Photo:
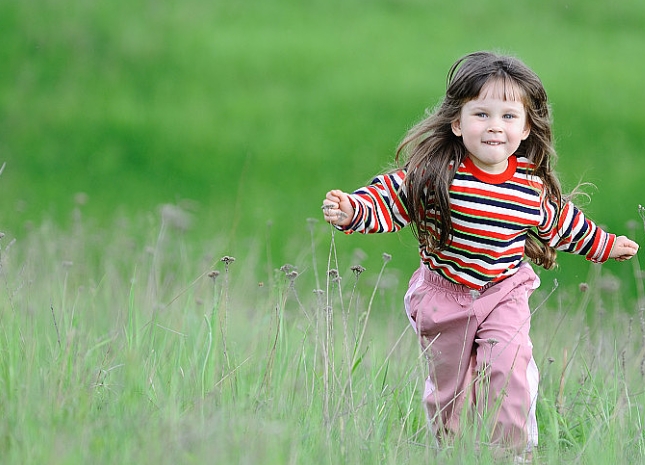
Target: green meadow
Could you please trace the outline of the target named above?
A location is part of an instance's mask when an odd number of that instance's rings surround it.
[[[328,189],[354,190],[391,165],[396,147],[406,130],[442,99],[448,67],[464,53],[487,48],[518,55],[540,75],[551,99],[559,158],[556,166],[566,191],[588,182],[579,201],[588,215],[611,231],[645,243],[642,145],[645,5],[638,1],[542,2],[381,0],[244,2],[233,0],[147,1],[24,0],[0,2],[0,418],[0,463],[21,463],[490,463],[489,454],[472,446],[481,429],[476,423],[450,448],[438,449],[429,441],[421,404],[424,363],[401,306],[408,278],[419,261],[411,232],[371,237],[335,235],[322,221],[320,203]],[[534,295],[533,340],[542,383],[538,411],[541,439],[538,463],[638,463],[644,461],[643,397],[645,329],[643,277],[639,261],[590,265],[582,257],[560,256],[558,270],[541,273],[542,289]]]

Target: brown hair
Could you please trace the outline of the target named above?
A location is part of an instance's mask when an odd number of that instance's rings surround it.
[[[407,172],[405,183],[407,191],[407,206],[412,228],[419,241],[435,249],[443,249],[449,243],[452,232],[452,222],[450,212],[449,188],[460,165],[467,155],[462,139],[453,133],[451,125],[459,116],[464,104],[478,97],[485,84],[498,79],[511,91],[518,88],[526,111],[530,132],[528,138],[521,143],[516,154],[528,158],[535,166],[534,175],[542,180],[547,196],[554,199],[559,206],[562,202],[562,192],[559,181],[553,170],[553,164],[556,158],[551,127],[551,115],[546,92],[539,77],[518,58],[487,52],[475,52],[460,58],[450,69],[447,76],[447,90],[444,98],[432,113],[409,130],[397,149],[396,160],[404,153]],[[555,250],[540,241],[534,231],[530,230],[526,243],[525,254],[535,263],[548,269],[555,265]],[[436,233],[428,226],[433,222]]]

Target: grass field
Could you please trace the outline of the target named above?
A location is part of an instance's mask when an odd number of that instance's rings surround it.
[[[252,243],[244,256],[229,256],[223,243],[186,241],[167,213],[151,221],[122,221],[112,229],[91,227],[80,217],[69,232],[44,223],[19,242],[0,239],[0,327],[0,453],[5,464],[330,463],[493,463],[487,448],[478,452],[474,444],[480,428],[474,425],[450,448],[436,449],[428,438],[421,400],[425,363],[391,282],[397,278],[389,257],[382,257],[380,268],[352,271],[350,267],[361,264],[361,256],[339,253],[334,244],[338,240],[325,225],[311,223],[309,248],[301,250],[296,262],[262,270]],[[640,463],[645,453],[643,430],[645,309],[634,312],[616,306],[616,290],[598,268],[587,290],[571,296],[547,285],[533,297],[533,336],[541,380],[538,414],[541,442],[537,463]]]
[[[644,204],[642,143],[645,112],[637,100],[642,93],[645,5],[638,1],[542,2],[381,0],[240,2],[236,0],[135,1],[24,0],[0,3],[0,167],[0,233],[0,462],[5,463],[419,463],[477,463],[469,435],[452,449],[437,450],[428,443],[420,400],[425,367],[401,309],[402,294],[418,259],[411,233],[373,237],[333,237],[338,263],[330,263],[331,231],[319,219],[321,199],[330,188],[353,190],[389,165],[401,136],[442,97],[446,71],[458,56],[481,48],[516,53],[542,77],[553,105],[560,173],[566,189],[586,180],[597,186],[585,211],[608,229],[645,243],[638,204]],[[577,257],[561,256],[559,271],[541,273],[543,288],[534,298],[533,338],[543,384],[538,409],[543,463],[637,463],[643,460],[643,278],[639,262],[594,266]],[[328,280],[328,269],[339,269],[341,286]],[[349,268],[358,263],[367,269],[357,280]],[[226,269],[222,256],[236,257]]]

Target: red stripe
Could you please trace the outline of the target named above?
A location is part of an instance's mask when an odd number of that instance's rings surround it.
[[[372,212],[375,224],[370,227],[370,231],[376,231],[383,228],[383,223],[385,223],[385,227],[387,231],[392,231],[392,220],[384,203],[377,187],[373,185],[367,187],[367,193],[363,194],[357,194],[369,203],[375,206]]]
[[[527,226],[535,225],[535,223],[527,223],[525,218],[517,216],[499,213],[495,211],[487,211],[471,208],[464,207],[456,205],[453,205],[452,208],[454,211],[463,213],[469,216],[482,217],[489,219],[504,221],[509,223],[522,225]]]
[[[471,263],[464,260],[458,257],[454,257],[448,256],[438,253],[437,257],[450,262],[457,264],[458,267],[475,271],[484,276],[489,277],[493,277],[498,274],[499,270],[494,270],[480,265],[475,263]]]
[[[524,231],[515,232],[506,234],[490,231],[485,231],[479,228],[473,227],[464,226],[460,226],[459,231],[469,234],[474,236],[481,237],[481,236],[493,239],[506,241],[516,237]]]
[[[497,259],[506,257],[523,253],[524,249],[523,245],[516,245],[513,247],[509,247],[496,251],[489,248],[472,246],[472,245],[460,242],[453,241],[452,245],[459,249],[475,254],[486,256]]]
[[[539,207],[540,203],[539,198],[534,199],[530,198],[527,198],[516,195],[504,193],[496,193],[493,195],[488,191],[484,189],[462,186],[452,185],[451,191],[494,200],[501,200],[524,205],[531,207]]]
[[[378,207],[378,211],[381,212],[383,221],[386,223],[386,227],[388,231],[393,231],[393,221],[389,211],[384,203],[381,195],[376,195],[375,198],[379,205]]]
[[[391,177],[385,177],[385,181],[391,193],[391,197],[394,201],[394,202],[404,221],[409,222],[409,218],[405,211],[405,207],[401,202],[397,191],[393,184]]]

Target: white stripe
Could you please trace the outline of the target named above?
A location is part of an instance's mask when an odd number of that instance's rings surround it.
[[[525,224],[523,229],[515,230],[508,228],[496,226],[488,225],[483,226],[481,223],[461,220],[462,219],[453,218],[453,226],[455,230],[462,231],[464,227],[481,232],[481,235],[486,237],[488,233],[504,234],[511,238],[525,232],[530,227],[536,224],[537,221],[530,224]]]
[[[527,378],[531,403],[527,419],[526,428],[528,439],[526,450],[527,452],[531,452],[538,444],[538,429],[536,415],[536,408],[538,392],[539,374],[537,366],[533,357],[532,356],[527,368]]]

